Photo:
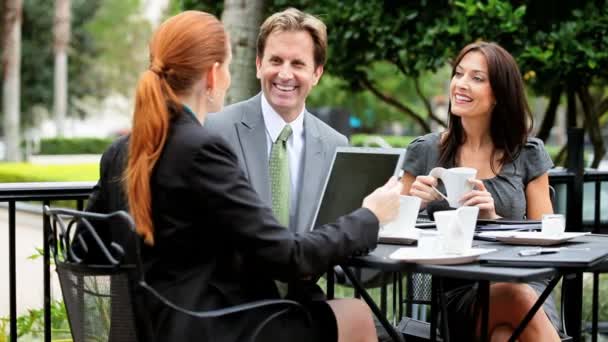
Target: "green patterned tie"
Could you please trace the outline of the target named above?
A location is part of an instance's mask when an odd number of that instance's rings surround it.
[[[272,202],[272,209],[279,223],[287,227],[289,223],[290,185],[290,179],[287,149],[286,145],[288,139],[292,133],[292,129],[290,125],[285,125],[277,139],[273,144],[271,149],[269,163],[269,168],[271,184]]]
[[[271,184],[272,200],[272,206],[273,212],[279,223],[288,228],[289,222],[290,186],[290,177],[286,143],[289,137],[292,133],[292,129],[290,125],[285,125],[283,129],[274,143],[271,148],[269,163],[269,168]],[[286,298],[288,291],[288,284],[277,280],[275,282],[281,298]]]

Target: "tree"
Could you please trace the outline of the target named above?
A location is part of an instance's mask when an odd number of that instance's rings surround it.
[[[600,120],[608,121],[608,97],[605,91],[608,71],[608,7],[606,0],[560,2],[560,6],[547,6],[546,2],[530,0],[505,1],[497,0],[423,0],[419,1],[375,0],[351,0],[346,7],[343,2],[335,0],[320,1],[304,0],[273,0],[268,3],[265,15],[289,6],[296,7],[320,17],[328,27],[329,41],[329,58],[325,71],[345,81],[337,83],[356,93],[367,92],[409,118],[424,131],[430,131],[429,120],[441,125],[446,124],[435,112],[428,95],[445,93],[445,89],[436,89],[429,93],[425,86],[425,78],[449,63],[463,46],[477,40],[495,41],[507,49],[517,60],[525,79],[538,95],[547,96],[549,100],[539,133],[545,140],[555,121],[556,110],[565,94],[569,127],[581,125],[586,129],[594,146],[594,158],[592,166],[597,166],[605,151],[600,130]],[[377,71],[386,69],[385,64],[393,66],[391,80],[397,77],[409,83],[409,89],[387,87],[387,75]],[[201,4],[210,2],[191,0],[186,2]],[[416,94],[415,99],[407,94]]]
[[[147,67],[149,62],[148,45],[152,29],[150,23],[140,15],[142,0],[104,0],[92,16],[84,25],[84,29],[94,42],[97,53],[92,57],[94,62],[91,66],[93,72],[99,76],[95,81],[95,86],[110,92],[116,92],[131,98],[133,90],[142,71]]]
[[[20,130],[19,126],[20,108],[20,84],[21,62],[21,38],[22,0],[5,0],[3,12],[2,62],[3,68],[3,110],[4,118],[3,123],[6,151],[6,160],[11,161],[20,161]]]
[[[68,62],[67,57],[67,51],[69,46],[70,34],[70,0],[55,0],[55,19],[53,27],[54,39],[55,66],[54,71],[54,114],[58,136],[63,136],[65,132],[64,124],[67,108],[67,100],[68,96],[67,87],[68,80],[67,67]]]
[[[604,91],[608,77],[608,37],[608,10],[606,1],[570,2],[557,6],[546,7],[531,1],[526,14],[526,21],[529,31],[527,44],[517,55],[525,75],[531,75],[529,82],[537,92],[549,96],[550,100],[538,136],[543,139],[547,138],[556,116],[556,110],[562,94],[566,97],[567,108],[566,112],[568,128],[582,125],[588,134],[594,149],[594,157],[591,166],[597,167],[606,150],[602,139],[600,120],[608,111],[608,96]]]
[[[260,85],[256,77],[255,61],[256,55],[256,42],[259,29],[264,11],[264,0],[224,0],[224,10],[222,14],[222,21],[230,36],[233,58],[231,66],[233,78],[232,85],[227,95],[226,99],[227,103],[232,103],[244,100],[259,92]]]
[[[54,15],[48,15],[54,13],[54,2],[46,0],[28,0],[23,3],[22,17],[21,64],[21,106],[20,121],[22,127],[32,125],[35,120],[33,113],[35,107],[53,108],[53,88],[54,78],[52,65],[54,64],[53,39],[53,27]],[[89,22],[99,7],[101,0],[71,0],[71,27],[70,48],[67,53],[70,61],[67,67],[68,77],[71,81],[68,85],[69,103],[73,99],[88,96],[100,98],[106,95],[107,88],[100,86],[99,82],[104,79],[104,75],[99,73],[95,67],[99,50],[93,37],[85,28],[85,24]],[[77,106],[69,106],[72,112],[80,113]]]
[[[479,39],[498,42],[515,56],[525,78],[538,94],[550,97],[540,134],[545,139],[555,119],[555,111],[560,102],[561,94],[565,94],[567,99],[568,126],[573,127],[581,122],[594,146],[594,159],[591,166],[597,166],[605,152],[598,119],[608,110],[608,98],[604,93],[608,69],[608,7],[605,0],[581,2],[567,2],[558,6],[548,6],[542,2],[530,0],[509,2],[496,0],[481,1],[471,0],[453,1],[449,0],[408,2],[369,0],[354,0],[344,7],[334,1],[316,2],[301,0],[302,8],[313,13],[323,13],[323,18],[329,29],[330,58],[328,70],[347,81],[350,89],[354,91],[367,90],[383,101],[404,113],[425,130],[429,129],[427,119],[441,123],[419,85],[424,71],[434,71],[449,62],[463,46]],[[374,69],[377,62],[387,62],[395,66],[401,77],[415,81],[412,91],[416,93],[424,104],[425,113],[419,112],[400,94],[389,93],[383,84],[385,80],[376,76]],[[580,103],[581,111],[577,106],[577,99]]]

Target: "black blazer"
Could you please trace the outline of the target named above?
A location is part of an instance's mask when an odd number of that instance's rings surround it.
[[[193,310],[215,309],[261,299],[279,298],[273,279],[289,281],[321,275],[332,265],[342,262],[349,256],[375,247],[379,228],[377,217],[367,209],[361,208],[333,223],[304,234],[295,234],[277,223],[270,209],[263,204],[238,166],[237,157],[222,138],[202,126],[193,115],[183,112],[174,115],[164,149],[153,171],[151,179],[152,207],[155,243],[153,247],[146,246],[143,251],[144,266],[148,283],[177,304]],[[242,339],[244,323],[259,320],[260,313],[255,311],[214,320],[193,321],[150,299],[145,304],[157,337],[161,340],[179,340],[234,341]],[[105,212],[127,208],[121,184],[126,157],[128,140],[121,137],[104,154],[101,161],[101,176],[88,204],[89,211]]]

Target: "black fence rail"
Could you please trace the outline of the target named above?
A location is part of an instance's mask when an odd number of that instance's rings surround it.
[[[95,182],[50,182],[48,183],[10,183],[0,184],[0,202],[8,202],[9,266],[9,282],[10,320],[9,325],[11,342],[17,342],[17,322],[16,267],[16,201],[42,201],[41,207],[57,200],[75,200],[79,209],[83,208],[84,201],[90,194]],[[51,319],[50,304],[51,300],[50,285],[50,269],[48,243],[49,229],[41,218],[41,224],[43,228],[41,241],[44,250],[43,261],[43,278],[44,294],[43,298],[44,320],[44,342],[51,342]]]
[[[14,183],[0,184],[0,202],[8,203],[9,260],[10,342],[17,342],[17,336],[16,253],[16,202],[25,201],[41,201],[40,208],[58,200],[75,200],[78,209],[82,209],[86,199],[90,194],[95,182],[54,182],[52,183]],[[583,196],[575,196],[577,173],[562,169],[554,169],[549,172],[549,181],[556,191],[556,212],[566,214],[567,227],[576,227],[581,218],[575,216],[576,212],[582,212],[582,229],[596,233],[608,232],[608,171],[587,170],[582,174],[583,188]],[[43,269],[44,294],[43,298],[44,318],[44,342],[51,342],[50,283],[50,273],[49,254],[47,241],[49,229],[41,218],[42,236],[41,242],[44,246]],[[606,205],[606,210],[602,210],[602,204]]]
[[[554,169],[549,171],[549,181],[555,190],[556,194],[555,203],[555,211],[566,215],[567,227],[573,227],[578,230],[587,231],[598,234],[603,233],[608,233],[608,171],[600,171],[593,169],[587,169],[583,174],[582,198],[573,195],[575,184],[575,173],[563,169]],[[569,217],[572,220],[577,206],[580,206],[582,215],[580,228],[568,221]]]

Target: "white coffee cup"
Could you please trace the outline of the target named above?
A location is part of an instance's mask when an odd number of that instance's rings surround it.
[[[414,230],[421,203],[421,198],[414,196],[410,196],[400,195],[400,205],[397,218],[383,226],[382,231],[382,235],[398,235],[398,233],[407,230]]]
[[[542,216],[541,231],[543,235],[555,237],[560,236],[565,232],[565,219],[564,215],[560,214],[546,214]]]
[[[450,207],[457,208],[461,207],[462,204],[459,202],[462,196],[473,189],[473,184],[468,180],[476,177],[477,170],[473,168],[463,167],[459,167],[447,169],[440,167],[436,167],[430,171],[429,175],[441,180],[443,183],[446,190],[446,194],[441,193],[438,189],[434,188],[440,195],[448,201]]]
[[[463,254],[470,250],[472,246],[473,237],[479,211],[479,207],[466,207],[461,207],[456,210],[442,211],[435,212],[434,216],[438,230],[440,234],[443,251],[448,254]]]

